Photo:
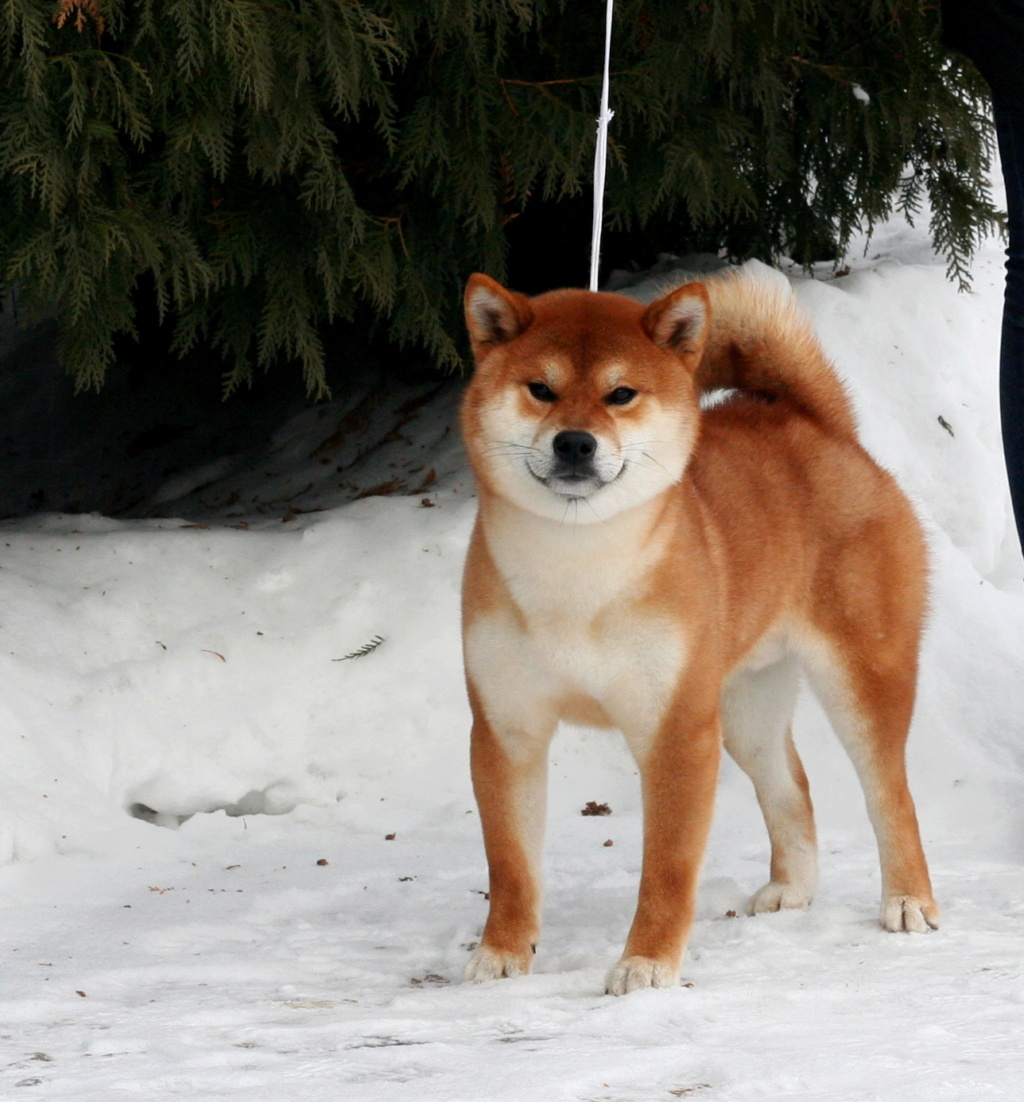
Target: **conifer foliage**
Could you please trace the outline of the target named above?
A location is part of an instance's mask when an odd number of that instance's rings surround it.
[[[312,392],[322,392],[337,323],[356,323],[451,368],[460,362],[459,300],[464,276],[478,268],[502,278],[527,270],[543,286],[584,277],[589,245],[590,179],[602,53],[603,3],[555,0],[0,0],[3,78],[0,93],[0,281],[25,310],[58,317],[62,358],[82,386],[100,386],[118,334],[132,334],[144,298],[166,319],[177,352],[208,348],[229,389],[276,362],[298,364]],[[933,237],[959,279],[975,245],[996,219],[984,187],[990,148],[983,87],[970,66],[939,49],[935,8],[918,0],[618,0],[612,63],[614,117],[606,208],[608,263],[651,262],[655,249],[725,251],[734,258],[790,256],[802,263],[841,257],[852,233],[901,207],[913,216],[928,199]]]

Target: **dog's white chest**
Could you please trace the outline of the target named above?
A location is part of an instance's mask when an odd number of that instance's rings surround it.
[[[466,629],[466,667],[493,725],[515,737],[559,719],[615,725],[641,742],[655,734],[684,667],[686,648],[682,630],[674,618],[636,600],[643,565],[636,557],[618,553],[613,543],[599,544],[561,532],[549,541],[525,536],[516,545],[506,539],[495,559],[514,604],[479,615]]]
[[[558,720],[616,726],[641,748],[657,731],[679,679],[685,661],[686,645],[679,627],[668,619],[628,610],[604,615],[590,625],[548,617],[524,623],[508,612],[481,616],[466,630],[466,666],[492,723],[500,733],[516,738],[547,727]]]

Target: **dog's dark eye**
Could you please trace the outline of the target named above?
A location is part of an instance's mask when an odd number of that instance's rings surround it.
[[[622,386],[616,388],[606,396],[605,402],[610,405],[624,405],[629,403],[636,395],[637,391],[629,387]]]
[[[539,382],[532,382],[527,385],[532,396],[539,401],[544,402],[554,402],[557,396],[546,384]]]

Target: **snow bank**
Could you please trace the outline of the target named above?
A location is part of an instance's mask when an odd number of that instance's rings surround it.
[[[423,807],[455,786],[466,792],[462,761],[467,718],[460,688],[458,584],[473,504],[453,494],[433,509],[409,498],[372,498],[301,524],[249,532],[177,522],[115,524],[94,519],[49,517],[26,531],[3,530],[0,584],[6,694],[0,737],[9,767],[4,777],[0,861],[79,850],[83,827],[119,827],[128,812],[175,825],[184,816],[226,808],[235,813],[285,813],[301,802],[332,804],[354,793],[412,794]],[[441,758],[441,767],[425,787],[423,768]],[[356,653],[377,638],[384,641],[364,656]]]

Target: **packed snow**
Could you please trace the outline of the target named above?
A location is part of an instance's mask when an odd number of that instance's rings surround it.
[[[468,710],[461,677],[457,590],[475,502],[455,430],[458,386],[422,386],[400,405],[369,390],[306,411],[282,426],[264,451],[229,455],[166,481],[128,519],[47,514],[0,523],[0,745],[5,766],[0,777],[0,1098],[100,1102],[129,1097],[378,1102],[648,1102],[1020,1100],[1024,1078],[1024,831],[1024,564],[1013,530],[999,444],[996,373],[1003,276],[999,241],[979,251],[970,295],[951,286],[923,231],[897,221],[880,229],[845,273],[784,271],[854,395],[867,447],[901,479],[931,538],[934,594],[908,762],[944,925],[932,935],[888,935],[878,926],[878,859],[854,774],[812,698],[801,701],[796,730],[818,810],[823,881],[811,910],[743,918],[743,901],[766,877],[768,843],[748,780],[726,761],[696,923],[679,988],[607,998],[602,980],[627,934],[640,870],[640,809],[636,771],[617,735],[565,730],[553,747],[545,931],[532,976],[474,986],[459,981],[486,914],[486,869],[468,773]]]

